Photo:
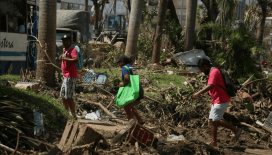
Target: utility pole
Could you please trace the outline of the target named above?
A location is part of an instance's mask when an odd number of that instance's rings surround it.
[[[195,26],[196,16],[197,4],[197,0],[188,0],[187,3],[186,18],[185,41],[185,51],[192,50],[193,48],[194,38]]]
[[[46,51],[52,63],[55,63],[56,53],[56,7],[57,1],[55,0],[40,0],[39,21],[39,25],[38,38],[41,43],[43,47],[47,47]],[[50,62],[45,52],[44,53],[44,49],[39,46],[38,47],[37,63],[36,74],[36,79],[39,80],[44,81],[47,86],[49,86],[53,87],[55,84],[55,69],[53,65],[49,64]]]
[[[84,11],[88,11],[88,0],[85,0],[85,4]]]
[[[132,6],[130,15],[128,32],[127,43],[125,55],[132,59],[133,63],[134,62],[136,57],[137,51],[137,43],[139,35],[140,26],[142,14],[143,4],[144,6],[144,0],[132,0]]]
[[[114,0],[114,7],[113,5],[114,14],[116,14],[116,6],[117,0]]]

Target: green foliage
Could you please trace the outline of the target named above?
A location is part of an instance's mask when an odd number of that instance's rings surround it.
[[[143,17],[144,17],[142,26],[140,29],[140,34],[138,40],[138,56],[141,60],[145,61],[141,63],[145,66],[151,61],[153,48],[153,41],[155,34],[155,30],[157,25],[158,24],[154,22],[154,18],[157,18],[158,13],[154,8],[150,11],[144,10],[143,13]],[[165,21],[164,27],[165,31],[164,34],[168,35],[166,36],[171,36],[178,45],[176,45],[182,48],[184,43],[183,42],[180,37],[183,33],[182,28],[179,23],[177,23],[173,20],[174,21],[167,20],[168,19],[170,19],[170,10],[167,10],[166,17],[166,23]],[[160,59],[161,61],[167,58],[167,56],[165,53],[161,53]],[[163,43],[162,42],[162,47],[163,45],[167,43]]]
[[[182,26],[174,20],[169,20],[171,15],[170,12],[170,10],[167,10],[166,17],[167,24],[164,25],[165,29],[165,34],[168,34],[166,35],[171,36],[178,45],[176,46],[183,47],[184,44],[182,39],[180,38],[183,34],[184,32],[182,30]]]
[[[19,75],[5,74],[6,75],[1,75],[0,78],[0,80],[5,81],[16,81],[14,82],[20,81],[20,76]]]
[[[138,56],[140,59],[145,60],[143,65],[147,65],[151,59],[152,55],[153,46],[153,38],[155,31],[155,30],[157,23],[154,22],[154,18],[158,15],[158,11],[157,13],[156,9],[153,9],[149,12],[146,8],[143,12],[143,17],[144,17],[142,26],[140,29],[140,34],[138,40]]]
[[[254,74],[255,78],[259,78],[260,76],[255,65],[257,63],[252,56],[257,53],[262,54],[266,53],[259,51],[264,51],[263,47],[259,46],[254,36],[248,31],[244,30],[240,31],[231,29],[227,27],[223,27],[223,30],[220,25],[209,23],[210,24],[205,24],[201,26],[198,36],[199,40],[198,41],[199,45],[204,46],[205,42],[203,41],[207,40],[207,32],[212,29],[214,40],[221,40],[223,34],[226,39],[226,43],[219,43],[210,47],[208,50],[209,55],[210,55],[214,62],[220,64],[225,61],[227,62],[224,66],[225,70],[231,69],[232,78],[237,79],[241,83],[247,79]],[[226,53],[229,49],[229,54]]]

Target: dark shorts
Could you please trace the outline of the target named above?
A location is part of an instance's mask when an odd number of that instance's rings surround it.
[[[140,83],[140,88],[139,95],[138,99],[135,101],[139,101],[144,98],[144,91],[142,85]]]

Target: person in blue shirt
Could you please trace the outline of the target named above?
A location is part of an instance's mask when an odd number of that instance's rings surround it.
[[[123,82],[120,82],[119,86],[122,87],[127,86],[125,85],[129,84],[130,80],[129,74],[132,75],[134,75],[136,71],[129,63],[133,62],[125,55],[121,55],[117,61],[116,61],[122,69],[122,78]],[[135,117],[137,120],[139,124],[143,125],[145,122],[143,121],[134,107],[143,97],[144,96],[144,92],[142,87],[140,84],[140,87],[139,96],[137,100],[128,104],[125,107],[124,105],[124,109],[126,113],[128,120],[129,120]],[[129,69],[129,73],[128,70],[123,66],[127,66]]]

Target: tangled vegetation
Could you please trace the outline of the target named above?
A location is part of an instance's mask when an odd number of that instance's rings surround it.
[[[205,40],[207,40],[209,31],[212,30],[213,34],[214,41],[211,43],[211,47],[207,49],[209,51],[206,51],[212,59],[215,62],[219,64],[226,62],[223,66],[226,70],[230,71],[232,78],[238,80],[239,84],[243,82],[251,76],[254,75],[255,78],[261,78],[262,75],[258,73],[256,65],[257,61],[253,58],[258,54],[266,55],[265,52],[259,52],[264,50],[264,48],[258,44],[253,34],[246,30],[235,30],[228,27],[223,27],[223,28],[219,25],[211,23],[208,24],[205,24],[201,26],[199,33],[197,35],[198,38],[197,43],[197,48],[202,49],[205,45]],[[223,36],[223,41],[221,40]]]

